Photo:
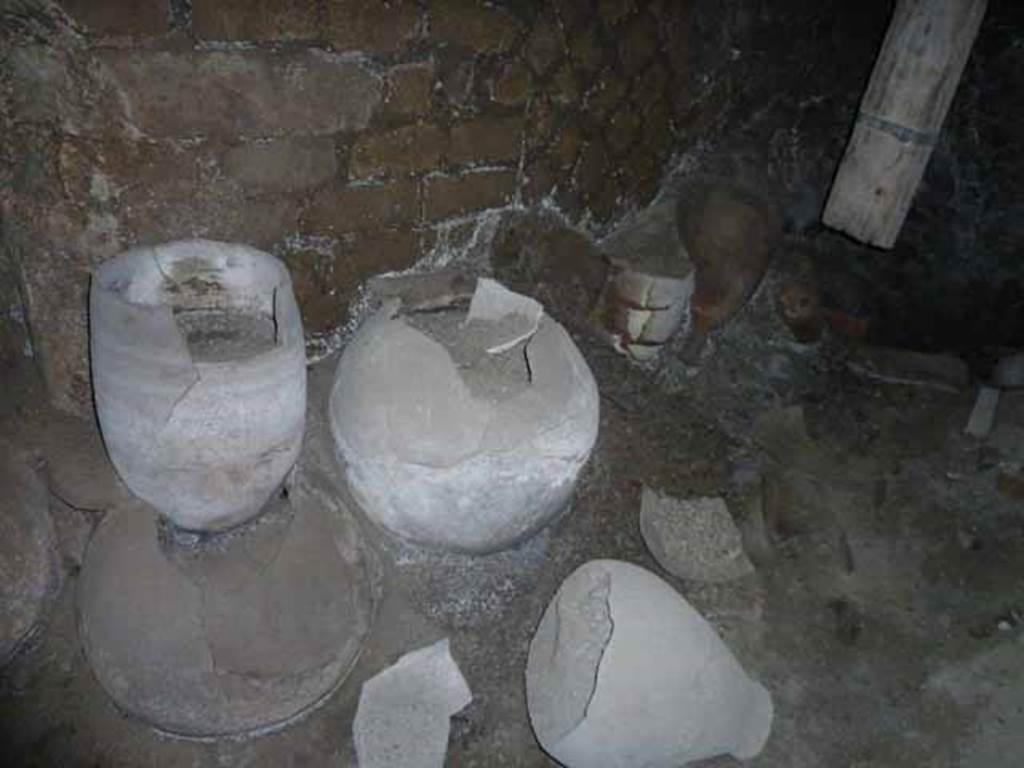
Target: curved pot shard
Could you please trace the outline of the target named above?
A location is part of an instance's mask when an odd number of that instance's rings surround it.
[[[90,346],[96,405],[103,438],[113,463],[127,487],[181,527],[206,530],[227,528],[255,515],[281,483],[297,458],[305,425],[306,377],[302,323],[285,266],[273,256],[243,245],[200,240],[190,240],[131,250],[100,266],[93,278],[90,293]]]
[[[444,549],[468,552],[488,552],[510,546],[541,528],[565,507],[597,437],[599,401],[594,377],[572,339],[534,300],[518,295],[489,280],[480,280],[469,310],[400,316],[389,306],[366,322],[349,344],[339,364],[330,400],[331,430],[346,467],[349,485],[369,518],[400,538]]]
[[[614,560],[594,560],[580,567],[565,580],[545,612],[530,646],[526,675],[527,700],[532,726],[543,749],[569,768],[617,768],[624,766],[671,768],[726,752],[744,760],[759,753],[769,734],[774,711],[767,689],[750,679],[709,624],[668,584],[642,568]]]

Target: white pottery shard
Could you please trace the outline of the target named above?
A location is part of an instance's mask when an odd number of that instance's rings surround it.
[[[543,749],[568,768],[621,768],[625,766],[671,768],[726,752],[744,760],[759,753],[769,735],[773,714],[771,698],[765,687],[751,680],[709,624],[668,584],[642,568],[620,561],[594,560],[580,567],[564,581],[543,616],[530,646],[526,675],[527,704],[534,731]]]
[[[534,299],[511,291],[492,279],[480,278],[470,304],[466,322],[470,323],[482,321],[495,324],[491,340],[485,344],[488,353],[493,354],[501,353],[530,338],[536,332],[544,312],[542,305]]]
[[[406,654],[393,665],[363,684],[353,727],[354,740],[360,768],[442,768],[446,754],[451,716],[465,708],[472,700],[470,689],[450,653],[449,643],[446,639],[432,645]]]
[[[969,436],[979,439],[984,439],[990,434],[994,426],[1001,390],[993,387],[981,386],[964,432]]]

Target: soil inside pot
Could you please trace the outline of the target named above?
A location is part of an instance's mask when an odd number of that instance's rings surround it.
[[[243,359],[256,356],[272,350],[276,344],[276,328],[273,319],[265,315],[229,310],[192,310],[176,313],[175,318],[184,337],[193,361],[211,363]]]

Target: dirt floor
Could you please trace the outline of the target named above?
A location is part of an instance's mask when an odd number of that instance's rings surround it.
[[[52,502],[64,549],[65,581],[43,629],[0,677],[0,764],[16,766],[341,766],[354,764],[351,727],[361,683],[404,653],[446,636],[474,695],[473,704],[453,719],[448,766],[552,766],[532,738],[525,707],[523,675],[530,636],[559,582],[581,563],[600,556],[623,559],[650,568],[676,586],[717,628],[751,674],[772,691],[776,713],[772,736],[752,766],[789,768],[915,766],[1015,767],[1024,764],[1024,484],[1017,469],[1024,460],[1024,391],[1003,396],[994,433],[983,442],[962,435],[974,395],[866,381],[846,369],[843,345],[828,339],[813,347],[795,345],[775,317],[769,284],[726,331],[716,335],[700,365],[688,366],[670,349],[658,367],[639,369],[594,339],[578,340],[602,390],[601,432],[572,507],[557,523],[516,550],[488,557],[440,557],[389,543],[367,526],[362,535],[381,563],[382,597],[368,642],[353,673],[334,694],[303,718],[275,732],[254,737],[202,742],[169,737],[122,715],[101,690],[79,648],[75,608],[76,575],[89,531],[102,514]],[[717,587],[677,581],[657,566],[642,544],[637,519],[644,484],[676,495],[723,495],[742,529],[756,573]],[[8,374],[0,429],[47,454],[49,463],[81,461],[67,442],[46,438],[62,422],[43,407],[31,375]],[[327,461],[330,449],[322,415],[335,357],[310,369],[311,418],[305,460]],[[732,758],[716,758],[704,766],[736,766]]]

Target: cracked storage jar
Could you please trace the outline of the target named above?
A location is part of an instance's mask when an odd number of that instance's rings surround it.
[[[480,279],[468,309],[403,314],[400,305],[388,304],[363,325],[346,348],[338,367],[329,403],[330,426],[353,493],[369,519],[400,538],[439,549],[472,553],[492,552],[520,542],[557,516],[568,505],[578,476],[596,440],[599,416],[599,396],[592,372],[567,332],[533,299],[513,293],[493,280]]]
[[[222,530],[254,517],[282,483],[298,457],[305,425],[306,377],[303,330],[288,271],[275,257],[244,245],[201,240],[189,240],[130,250],[103,264],[93,276],[90,294],[90,351],[96,409],[105,445],[117,472],[131,490],[182,529]]]

